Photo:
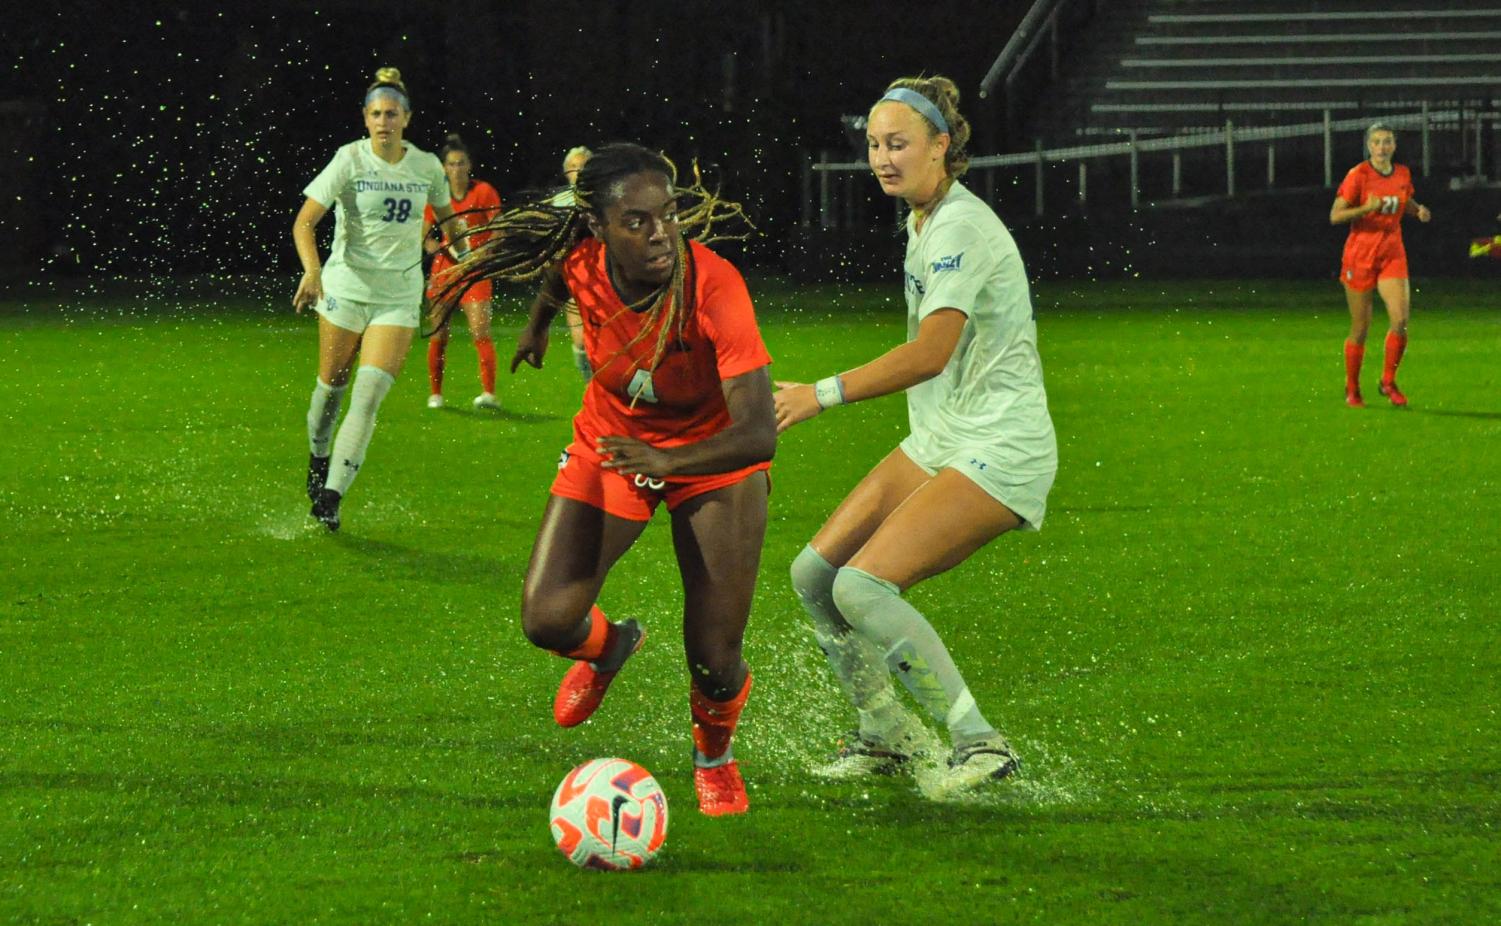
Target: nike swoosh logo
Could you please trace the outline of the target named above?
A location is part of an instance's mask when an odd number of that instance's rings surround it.
[[[625,795],[618,795],[613,799],[612,806],[612,828],[611,847],[612,853],[615,849],[615,845],[619,830],[619,822],[621,807],[630,801]]]

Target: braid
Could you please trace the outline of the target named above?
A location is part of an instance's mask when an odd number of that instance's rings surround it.
[[[677,168],[665,155],[634,144],[618,143],[601,147],[584,165],[574,189],[574,206],[559,206],[548,197],[534,195],[485,224],[463,234],[488,233],[489,237],[461,266],[459,274],[441,291],[429,316],[434,332],[452,316],[462,292],[481,280],[523,282],[536,279],[560,263],[589,232],[586,213],[602,220],[607,207],[618,199],[624,178],[642,172],[661,173],[687,205],[678,212],[679,235],[675,243],[677,255],[671,281],[639,302],[624,306],[621,311],[641,311],[644,317],[639,333],[601,366],[601,370],[655,331],[656,343],[648,370],[656,370],[673,335],[681,342],[695,306],[690,302],[695,274],[688,237],[704,243],[748,238],[754,230],[741,205],[721,199],[717,190],[706,189],[699,166],[694,162],[692,186],[676,188]],[[732,219],[747,227],[738,233],[721,228]]]
[[[423,336],[430,336],[447,324],[464,293],[483,280],[514,282],[532,281],[560,262],[589,233],[582,208],[575,206],[558,206],[538,196],[501,213],[488,222],[468,229],[455,236],[456,240],[487,231],[491,236],[483,245],[475,249],[432,300],[426,315],[428,326],[423,329]]]

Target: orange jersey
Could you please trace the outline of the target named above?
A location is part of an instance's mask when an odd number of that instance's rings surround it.
[[[1402,164],[1394,164],[1390,174],[1382,175],[1366,160],[1349,171],[1337,191],[1337,196],[1352,206],[1362,206],[1372,195],[1381,198],[1381,207],[1376,211],[1360,217],[1351,222],[1350,236],[1364,235],[1401,237],[1401,223],[1407,204],[1414,192],[1409,169]]]
[[[629,436],[662,448],[698,442],[728,427],[731,421],[722,391],[723,382],[772,362],[760,335],[745,282],[734,266],[698,242],[689,242],[687,284],[690,311],[681,335],[671,331],[664,355],[654,370],[651,365],[662,323],[661,319],[634,344],[630,344],[645,328],[645,314],[626,309],[609,278],[604,244],[592,237],[577,245],[561,265],[562,277],[580,310],[586,351],[595,373],[585,393],[583,406],[574,420],[575,449],[593,455],[596,437]]]
[[[500,197],[494,187],[483,181],[471,179],[468,191],[462,199],[451,199],[451,205],[455,213],[471,228],[490,221],[502,208]],[[435,279],[455,263],[445,249],[434,253],[430,276]],[[466,239],[471,247],[478,247],[488,238],[488,234],[476,234]],[[430,225],[436,224],[436,214],[430,204],[424,210],[424,221]],[[450,243],[445,235],[443,243],[445,247]]]

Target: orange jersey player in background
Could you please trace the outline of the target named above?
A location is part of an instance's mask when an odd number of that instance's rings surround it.
[[[466,228],[476,228],[492,220],[502,207],[500,197],[492,185],[471,177],[472,163],[469,151],[458,134],[449,134],[439,154],[449,183],[452,208]],[[465,314],[478,356],[482,391],[472,402],[476,408],[499,408],[495,393],[496,357],[490,328],[493,292],[490,280],[480,280],[460,295],[460,306]],[[434,237],[431,232],[435,214],[429,206],[424,213],[423,237],[425,250],[433,256],[427,293],[430,301],[441,291],[456,265],[451,241]],[[434,331],[429,342],[428,359],[430,385],[429,408],[443,408],[442,387],[450,328],[444,323]],[[480,246],[486,237],[482,231],[464,236],[471,249]]]
[[[539,526],[522,595],[521,626],[533,644],[573,660],[554,699],[554,718],[561,727],[574,727],[597,711],[612,680],[645,637],[634,618],[610,623],[596,602],[611,569],[642,534],[658,505],[666,504],[684,592],[683,635],[688,667],[695,787],[701,811],[709,815],[743,813],[749,802],[731,739],[753,683],[742,653],[767,521],[768,473],[777,438],[768,363],[744,280],[730,263],[683,234],[687,228],[706,230],[740,211],[698,185],[676,188],[675,171],[665,156],[634,144],[611,144],[596,151],[579,171],[572,203],[526,202],[485,227],[494,236],[460,267],[452,291],[475,279],[543,279],[511,366],[542,366],[551,321],[571,299],[578,307],[593,373]],[[680,212],[680,198],[697,201]]]
[[[1405,407],[1408,401],[1394,380],[1407,343],[1407,325],[1410,312],[1409,274],[1401,227],[1402,218],[1410,213],[1426,224],[1432,218],[1429,210],[1415,201],[1409,168],[1391,161],[1396,147],[1394,131],[1382,123],[1375,123],[1366,131],[1365,142],[1370,158],[1350,170],[1341,184],[1330,213],[1330,224],[1350,223],[1351,227],[1344,249],[1340,275],[1351,317],[1350,332],[1344,347],[1346,374],[1346,403],[1352,407],[1365,407],[1359,388],[1359,375],[1376,292],[1380,293],[1391,323],[1385,340],[1385,360],[1379,390],[1394,406]]]

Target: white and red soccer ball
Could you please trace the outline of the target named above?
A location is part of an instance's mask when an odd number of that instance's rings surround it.
[[[563,780],[554,793],[550,811],[550,828],[557,847],[578,867],[611,870],[639,869],[652,859],[665,841],[668,814],[665,796],[654,778],[641,766],[622,758],[600,758],[578,765]]]

